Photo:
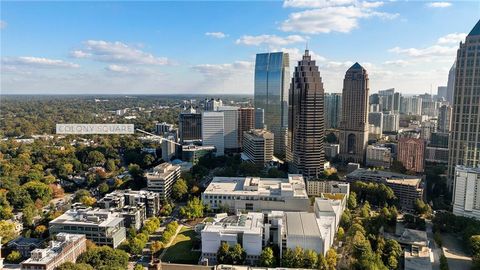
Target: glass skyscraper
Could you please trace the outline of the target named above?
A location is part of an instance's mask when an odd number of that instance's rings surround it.
[[[256,55],[255,72],[254,100],[255,108],[260,108],[264,110],[264,123],[267,129],[271,131],[274,135],[274,155],[280,158],[285,158],[286,135],[288,124],[288,102],[289,80],[290,75],[289,68],[289,57],[288,53],[278,52],[273,53],[262,53]]]

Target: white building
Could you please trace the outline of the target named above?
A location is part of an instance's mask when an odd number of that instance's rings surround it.
[[[454,181],[453,204],[453,213],[460,216],[471,217],[480,220],[480,168],[471,168],[459,165],[455,167]]]
[[[224,112],[202,112],[202,135],[203,145],[215,146],[216,150],[216,156],[223,156],[225,147],[224,130]]]
[[[176,181],[180,178],[181,172],[181,166],[170,164],[172,163],[165,162],[153,168],[152,171],[146,173],[145,175],[147,179],[147,188],[149,191],[158,192],[162,198],[162,199],[166,199],[170,198],[172,188]]]
[[[287,178],[270,178],[248,177],[215,177],[201,196],[204,203],[209,204],[212,209],[216,209],[227,208],[231,211],[243,210],[250,211],[267,211],[272,210],[295,211],[304,211],[308,210],[310,203],[306,190],[303,177],[300,175],[289,174]]]
[[[53,270],[60,265],[66,262],[70,262],[75,263],[80,254],[86,251],[86,237],[82,234],[76,234],[60,233],[56,235],[56,240],[50,242],[48,247],[43,249],[36,249],[31,252],[31,257],[21,263],[21,270]]]
[[[389,168],[392,160],[392,156],[390,148],[384,147],[385,146],[373,145],[369,145],[368,147],[367,145],[366,156],[366,166],[379,167]]]
[[[387,113],[383,114],[383,132],[398,132],[399,128],[399,115],[397,114],[390,113]]]
[[[223,112],[224,116],[224,145],[225,149],[227,149],[235,151],[240,147],[238,143],[238,131],[239,123],[238,125],[239,117],[239,107],[231,106],[222,106],[217,108],[219,112]]]
[[[421,98],[417,96],[414,96],[410,97],[402,97],[400,112],[403,114],[414,115],[421,115],[422,111],[422,98]]]
[[[268,162],[272,161],[273,157],[274,145],[274,137],[273,133],[268,131],[264,129],[254,129],[249,131],[244,132],[243,141],[243,154],[247,160],[261,167],[265,166]]]
[[[220,106],[223,106],[223,101],[220,99],[216,99],[213,98],[209,99],[205,99],[204,104],[205,111],[217,111]]]

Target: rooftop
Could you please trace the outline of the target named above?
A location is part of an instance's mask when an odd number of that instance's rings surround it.
[[[172,163],[165,162],[153,168],[152,171],[146,173],[146,177],[149,178],[158,178],[160,179],[168,177],[171,173],[181,168],[179,167],[181,166],[170,164]]]
[[[469,36],[475,36],[480,35],[480,19],[473,28],[468,35]]]
[[[256,234],[260,234],[263,230],[263,214],[259,213],[251,212],[251,213],[236,215],[238,216],[225,216],[221,215],[213,221],[215,222],[207,223],[202,231],[209,232],[232,233],[240,232]]]
[[[56,258],[64,249],[67,244],[73,242],[77,241],[82,238],[85,238],[85,235],[81,234],[77,234],[59,233],[56,237],[57,240],[50,242],[49,247],[42,249],[37,249],[33,250],[29,259],[25,260],[22,264],[47,264],[53,260],[56,260]]]
[[[81,209],[72,209],[67,211],[63,214],[50,222],[50,224],[64,224],[87,225],[92,225],[100,227],[111,227],[115,226],[123,221],[123,218],[119,217],[119,214],[108,211],[110,210],[101,209],[83,208]]]
[[[352,172],[347,175],[347,177],[359,177],[366,176],[377,177],[385,179],[395,180],[416,179],[420,179],[416,176],[408,175],[392,172],[379,170],[371,170],[363,168],[359,168]]]

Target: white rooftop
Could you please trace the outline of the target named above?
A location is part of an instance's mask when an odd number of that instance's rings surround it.
[[[122,222],[123,218],[119,217],[118,213],[111,212],[105,209],[100,209],[85,208],[81,209],[72,209],[67,211],[63,214],[50,222],[50,224],[63,224],[86,225],[94,225],[100,227],[113,227]]]

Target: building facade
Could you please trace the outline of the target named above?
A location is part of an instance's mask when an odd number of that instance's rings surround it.
[[[439,113],[437,123],[439,133],[440,132],[446,133],[450,132],[450,128],[452,112],[452,107],[449,105],[444,104],[446,105],[442,105],[439,109]]]
[[[165,200],[170,198],[173,186],[180,177],[181,173],[181,168],[180,166],[165,162],[155,167],[150,171],[145,174],[147,181],[147,185],[148,191],[159,193],[161,199]]]
[[[255,109],[252,107],[245,107],[239,109],[238,130],[238,144],[241,149],[243,146],[243,133],[250,130],[255,128]]]
[[[183,144],[186,141],[198,141],[202,139],[202,121],[201,114],[197,113],[195,109],[192,108],[179,114],[179,134],[180,140]]]
[[[325,128],[328,129],[337,129],[339,126],[342,110],[342,94],[340,93],[325,93],[325,98],[324,96],[325,102],[325,117],[324,115],[325,123]]]
[[[452,104],[453,106],[454,97],[455,81],[456,67],[456,63],[454,62],[448,74],[447,91],[447,100],[451,106]]]
[[[455,169],[455,186],[453,196],[453,213],[456,215],[475,218],[475,219],[480,220],[480,168],[471,168],[459,165]]]
[[[312,60],[307,49],[301,61],[299,61],[293,76],[289,96],[288,113],[287,160],[290,172],[302,175],[307,178],[318,178],[323,172],[325,160],[324,153],[324,139],[325,135],[324,120],[324,93],[323,84],[318,67],[313,59]]]
[[[425,150],[426,145],[425,140],[421,139],[413,138],[400,138],[398,141],[398,151],[397,160],[400,161],[407,170],[415,172],[420,173],[424,172]]]
[[[360,64],[356,63],[347,70],[344,80],[344,84],[342,96],[342,114],[340,128],[340,155],[343,160],[351,160],[349,161],[364,163],[365,151],[368,139],[368,110],[369,104],[368,100],[369,94],[369,80],[367,72]]]
[[[243,141],[243,154],[249,162],[251,162],[259,167],[264,167],[268,163],[273,160],[274,137],[273,133],[263,129],[252,129],[252,130],[244,132]]]
[[[376,145],[369,145],[368,147],[367,145],[366,156],[366,166],[374,167],[378,167],[389,168],[391,164],[392,160],[392,156],[390,148],[382,146]]]
[[[225,133],[224,127],[225,129],[224,118],[224,112],[202,112],[202,142],[204,146],[214,146],[216,149],[216,153],[215,151],[216,156],[223,156],[225,147]]]
[[[275,142],[274,145],[274,154],[280,158],[285,158],[286,133],[288,124],[288,95],[290,71],[289,70],[289,53],[276,52],[274,53],[262,53],[256,55],[254,87],[254,102],[255,108],[259,108],[263,109],[264,123],[267,129],[274,133]],[[257,128],[262,128],[258,122]]]
[[[399,126],[399,122],[400,118],[398,114],[390,113],[392,112],[388,112],[383,114],[383,132],[389,132],[391,133],[398,132],[400,127]]]
[[[239,146],[238,136],[239,128],[239,107],[231,106],[218,106],[218,111],[223,113],[224,121],[223,119],[224,127],[223,131],[224,133],[224,149],[228,152],[238,152]]]
[[[211,98],[209,99],[205,99],[204,104],[205,111],[217,111],[219,107],[223,106],[223,101],[220,99]]]

